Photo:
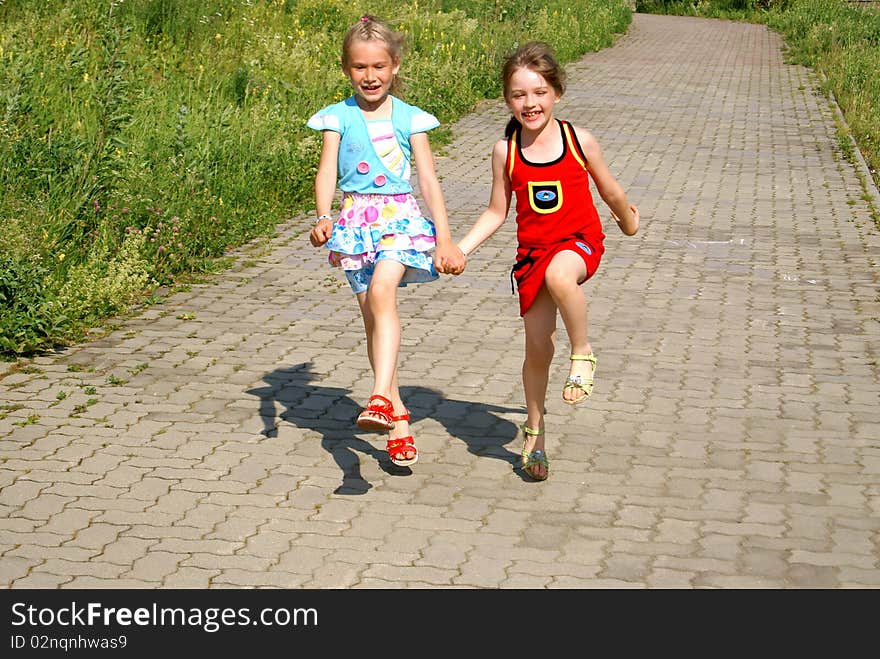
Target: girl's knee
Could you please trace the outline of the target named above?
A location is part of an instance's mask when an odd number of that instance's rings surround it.
[[[551,341],[527,341],[525,347],[525,357],[526,361],[537,365],[550,364],[555,353],[554,347]]]
[[[394,304],[396,293],[396,285],[392,285],[388,282],[375,280],[371,283],[367,293],[367,300],[370,307],[374,310],[384,305]]]
[[[562,251],[552,259],[545,272],[545,283],[551,294],[573,290],[577,288],[580,282],[587,277],[586,267],[582,259],[577,255],[569,251]]]
[[[560,267],[555,268],[548,268],[545,274],[545,284],[551,295],[557,293],[570,291],[578,288],[578,273],[574,272],[570,269]]]

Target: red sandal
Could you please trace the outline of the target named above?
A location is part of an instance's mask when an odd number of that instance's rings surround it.
[[[367,430],[384,431],[392,429],[394,426],[392,402],[386,397],[379,395],[372,395],[369,400],[367,406],[360,414],[357,419],[357,426],[361,429]],[[373,401],[382,401],[381,403]]]
[[[418,461],[418,451],[414,444],[414,439],[412,435],[401,438],[388,440],[386,444],[386,448],[393,463],[398,466],[408,466],[414,464]],[[391,416],[393,421],[403,420],[410,421],[410,414],[407,410],[404,414],[396,416]],[[409,451],[415,452],[412,458],[408,458],[402,457]]]

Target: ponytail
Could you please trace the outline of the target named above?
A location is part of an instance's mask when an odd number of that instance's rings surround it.
[[[508,122],[505,128],[504,133],[505,138],[509,140],[521,127],[521,123],[515,118],[511,117]]]

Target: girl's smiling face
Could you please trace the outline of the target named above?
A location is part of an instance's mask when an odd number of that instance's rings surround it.
[[[384,102],[390,92],[394,77],[399,71],[399,62],[393,60],[385,43],[379,40],[356,40],[351,43],[343,69],[344,73],[348,76],[355,91],[362,108],[366,110],[375,110]]]
[[[526,67],[522,67],[516,70],[512,75],[509,82],[506,103],[513,116],[520,122],[525,130],[536,131],[543,129],[552,118],[554,105],[560,100],[560,95],[547,81],[542,75]]]

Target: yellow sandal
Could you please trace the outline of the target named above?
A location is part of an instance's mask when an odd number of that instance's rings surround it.
[[[521,465],[524,471],[535,480],[542,481],[546,480],[549,475],[549,461],[545,451],[541,448],[530,452],[525,447],[525,441],[529,438],[526,436],[539,436],[545,433],[544,429],[536,430],[529,427],[523,423],[521,428],[525,436],[524,443],[521,455]],[[544,468],[544,475],[540,477],[534,468],[541,466]]]
[[[596,371],[597,359],[593,352],[587,355],[571,354],[570,361],[589,361],[592,365],[592,370],[590,375],[585,377],[580,375],[568,376],[563,387],[563,401],[568,404],[573,405],[582,402],[591,396],[593,388],[594,376]],[[581,394],[575,398],[569,400],[564,397],[565,390],[569,388],[575,388],[580,390]]]

